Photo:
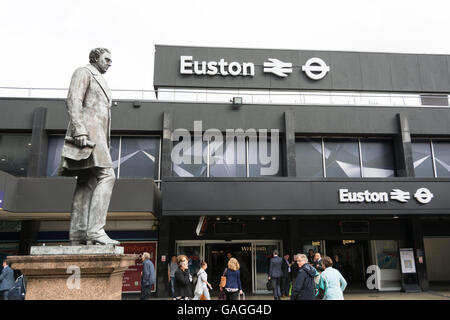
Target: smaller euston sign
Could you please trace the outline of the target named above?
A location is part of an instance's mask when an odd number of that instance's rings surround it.
[[[372,192],[368,190],[363,191],[359,192],[351,192],[347,189],[339,189],[339,202],[344,203],[360,203],[364,202],[369,203],[385,203],[394,200],[402,203],[406,203],[410,200],[411,196],[410,192],[399,189],[393,189],[389,192]],[[416,201],[422,204],[430,203],[434,196],[429,189],[425,188],[420,188],[413,194]]]

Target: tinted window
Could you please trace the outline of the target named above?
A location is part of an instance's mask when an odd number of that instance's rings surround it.
[[[0,170],[16,176],[26,176],[27,174],[28,167],[31,154],[31,135],[11,134],[0,134]]]
[[[414,166],[415,177],[434,177],[433,167],[432,160],[431,146],[430,141],[413,141],[412,146],[412,150]]]
[[[324,143],[325,147],[324,152],[326,167],[326,177],[361,177],[361,172],[359,154],[358,139],[324,139]]]
[[[363,177],[392,177],[395,175],[394,166],[394,162],[392,142],[390,140],[374,139],[360,139],[361,145],[361,151],[363,170]]]
[[[298,138],[300,139],[296,139],[296,173],[298,177],[308,177],[321,178],[324,176],[323,169],[322,139]]]

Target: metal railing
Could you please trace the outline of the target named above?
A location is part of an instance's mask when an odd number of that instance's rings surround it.
[[[192,102],[207,103],[229,103],[232,97],[242,97],[243,104],[273,104],[296,105],[343,105],[366,106],[394,106],[417,107],[448,107],[449,103],[449,99],[447,95],[432,95],[388,93],[348,92],[310,92],[300,91],[250,90],[245,89],[234,90],[192,89],[160,88],[158,91],[152,90],[112,89],[113,99],[121,99],[155,101],[155,100],[164,101]],[[54,98],[65,99],[67,96],[68,88],[0,87],[0,97],[33,98]],[[422,104],[423,99],[427,99],[434,103]]]

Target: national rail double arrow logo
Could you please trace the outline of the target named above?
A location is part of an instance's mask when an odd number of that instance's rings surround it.
[[[268,73],[272,73],[280,77],[287,77],[289,73],[292,73],[292,63],[283,62],[277,59],[273,58],[271,58],[267,59],[271,62],[264,62],[263,66],[264,68],[263,72]]]

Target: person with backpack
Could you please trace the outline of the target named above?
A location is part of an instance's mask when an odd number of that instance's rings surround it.
[[[316,300],[316,287],[314,278],[318,275],[317,270],[308,263],[308,259],[305,254],[297,255],[297,264],[299,268],[295,283],[293,287],[291,296],[291,300]]]

